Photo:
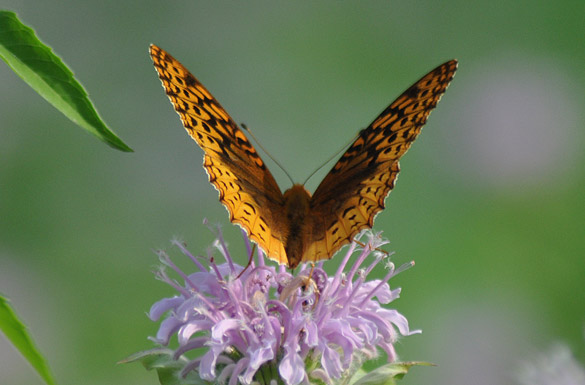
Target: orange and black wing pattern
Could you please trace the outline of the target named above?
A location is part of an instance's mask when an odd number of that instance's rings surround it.
[[[240,225],[245,229],[252,240],[256,242],[270,257],[281,263],[287,263],[281,232],[282,226],[275,215],[282,208],[283,196],[275,180],[255,149],[237,125],[219,103],[197,79],[179,62],[159,47],[151,45],[150,52],[154,65],[165,90],[189,135],[194,139],[204,152],[204,166],[211,182],[219,192],[219,198],[229,212],[231,221]]]
[[[451,60],[434,69],[410,87],[382,112],[368,127],[361,131],[357,139],[341,157],[318,187],[311,200],[312,217],[313,219],[308,257],[314,260],[330,258],[342,246],[350,242],[361,230],[373,227],[375,215],[385,208],[385,198],[393,188],[400,169],[399,160],[406,152],[420,133],[430,113],[434,109],[453,78],[457,67],[457,60]]]

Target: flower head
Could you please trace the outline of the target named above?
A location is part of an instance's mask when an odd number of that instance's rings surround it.
[[[188,274],[179,269],[164,252],[160,251],[159,256],[163,266],[155,275],[176,289],[179,295],[157,301],[150,310],[149,317],[155,322],[165,315],[154,341],[166,347],[173,336],[177,335],[178,347],[173,354],[174,358],[184,360],[180,375],[185,376],[194,371],[202,380],[233,384],[269,383],[273,380],[290,385],[317,381],[328,384],[352,375],[364,360],[377,357],[380,348],[385,352],[390,363],[396,360],[394,344],[400,336],[421,332],[409,330],[407,319],[396,311],[382,306],[399,297],[400,289],[391,290],[388,280],[413,264],[407,264],[396,270],[392,263],[387,263],[388,271],[384,279],[366,280],[368,275],[376,265],[386,259],[386,255],[375,250],[383,243],[378,235],[371,234],[368,243],[359,251],[356,242],[350,246],[335,274],[330,277],[323,269],[322,262],[314,266],[301,265],[296,276],[281,266],[268,265],[260,249],[247,270],[233,262],[220,231],[214,246],[225,261],[218,263],[210,250],[207,257],[194,257],[181,242],[172,241],[195,265],[196,272]],[[182,278],[182,284],[171,278],[167,273],[168,267]],[[249,242],[244,236],[249,256],[254,252]],[[350,257],[356,253],[358,257],[350,264]]]

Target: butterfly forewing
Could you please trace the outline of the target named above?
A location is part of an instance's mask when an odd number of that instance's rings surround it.
[[[310,201],[314,219],[310,233],[313,238],[308,242],[319,246],[309,246],[308,249],[324,249],[326,256],[315,254],[320,259],[329,258],[342,246],[348,243],[362,230],[373,226],[374,218],[385,206],[385,199],[393,187],[399,172],[399,160],[419,134],[431,111],[436,105],[452,79],[457,67],[457,61],[451,60],[434,69],[409,88],[382,112],[371,125],[361,131],[357,139],[342,156],[318,187]]]
[[[179,115],[186,130],[205,152],[204,165],[210,181],[219,192],[220,200],[228,210],[231,221],[240,224],[255,242],[268,254],[280,263],[288,263],[282,241],[282,226],[275,217],[274,213],[281,210],[283,196],[275,180],[254,148],[232,119],[217,101],[195,77],[180,63],[169,54],[155,45],[151,45],[150,50],[151,56],[160,79],[171,102]]]

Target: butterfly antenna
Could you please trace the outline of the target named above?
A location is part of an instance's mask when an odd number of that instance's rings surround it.
[[[286,170],[263,146],[259,141],[252,133],[247,126],[243,123],[241,123],[241,127],[249,134],[263,151],[263,152],[267,154],[270,159],[275,162],[275,163],[285,174],[289,179],[294,186],[295,183],[293,179]]]
[[[334,159],[343,151],[350,146],[350,144],[354,142],[360,134],[358,133],[348,142],[324,162],[307,177],[303,183],[304,186],[312,176],[313,177],[317,172]]]

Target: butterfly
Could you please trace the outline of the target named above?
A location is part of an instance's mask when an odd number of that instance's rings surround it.
[[[356,139],[328,173],[312,195],[300,184],[295,184],[283,194],[267,166],[239,127],[207,89],[179,62],[161,48],[151,44],[150,52],[156,71],[169,98],[188,133],[204,151],[204,166],[210,181],[219,192],[219,199],[229,212],[230,221],[241,226],[268,257],[293,269],[301,263],[329,259],[344,245],[350,243],[359,232],[373,226],[375,215],[385,208],[385,199],[394,186],[399,172],[399,160],[419,134],[431,111],[435,107],[451,81],[457,68],[457,60],[450,60],[431,71],[410,87],[383,111],[368,127],[360,131]]]

